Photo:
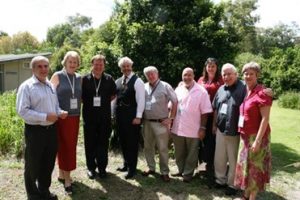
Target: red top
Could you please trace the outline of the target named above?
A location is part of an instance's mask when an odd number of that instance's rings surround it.
[[[240,115],[244,115],[244,123],[243,128],[239,127],[239,132],[242,134],[257,134],[257,133],[259,129],[262,118],[260,111],[260,107],[267,106],[271,106],[272,104],[272,97],[269,96],[264,93],[263,90],[264,89],[261,85],[257,85],[251,92],[249,96],[245,98],[244,102],[240,105]],[[266,134],[267,136],[270,132],[270,127],[268,123],[265,136]]]
[[[222,86],[224,83],[222,77],[220,76],[217,81],[211,82],[206,81],[205,83],[204,78],[203,76],[199,78],[198,83],[203,86],[204,86],[208,93],[210,97],[210,101],[212,102],[216,94],[216,93],[220,86]]]

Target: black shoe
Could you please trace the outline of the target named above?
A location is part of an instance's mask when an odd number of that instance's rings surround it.
[[[183,175],[183,182],[187,183],[191,182],[193,175],[191,174],[187,175]]]
[[[227,185],[225,184],[220,184],[216,182],[215,181],[214,188],[217,189],[223,189],[227,187]]]
[[[132,172],[131,170],[131,172],[129,171],[127,175],[126,174],[125,179],[132,179],[136,174],[136,172]]]
[[[142,176],[147,176],[156,174],[155,173],[155,171],[151,170],[146,170],[142,172]]]
[[[129,169],[128,168],[124,166],[125,167],[121,167],[117,168],[117,171],[124,172],[125,172]]]
[[[99,178],[106,178],[107,176],[107,172],[104,170],[100,170],[99,175],[98,174]]]
[[[237,190],[231,187],[227,187],[225,191],[225,195],[232,196],[237,194]]]
[[[45,195],[42,195],[42,199],[49,200],[58,200],[58,199],[57,195],[56,195],[52,193],[49,193]]]
[[[97,172],[93,171],[88,170],[87,173],[88,178],[91,179],[95,179],[96,175],[96,173]]]
[[[66,194],[71,195],[73,192],[72,185],[65,187],[65,190]]]
[[[64,184],[65,180],[65,179],[57,177],[59,178],[57,178],[58,182],[59,182]]]

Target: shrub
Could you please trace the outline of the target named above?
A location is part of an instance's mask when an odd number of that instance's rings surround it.
[[[300,110],[300,93],[294,92],[287,92],[283,94],[279,97],[278,103],[280,107],[287,108],[296,109]]]
[[[0,116],[0,154],[3,155],[8,154],[12,154],[16,156],[17,157],[21,157],[23,152],[23,130],[24,124],[22,119],[17,115],[16,110],[16,95],[15,91],[12,91],[8,92],[3,93],[5,94],[0,95],[0,106],[1,104],[0,111],[1,115]]]

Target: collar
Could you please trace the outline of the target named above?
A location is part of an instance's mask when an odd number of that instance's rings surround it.
[[[33,83],[34,84],[39,84],[39,83],[47,85],[51,87],[51,84],[49,80],[47,79],[49,78],[46,78],[46,82],[44,83],[38,80],[36,76],[34,75],[32,75]]]
[[[134,74],[132,71],[129,75],[128,77],[127,75],[128,80],[132,79],[131,78]],[[124,73],[122,77],[124,80],[125,76]]]

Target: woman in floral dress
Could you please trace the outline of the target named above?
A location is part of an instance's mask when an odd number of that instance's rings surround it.
[[[270,181],[271,165],[270,135],[269,119],[272,102],[272,97],[266,95],[263,91],[263,86],[258,84],[257,81],[260,71],[260,67],[256,62],[251,62],[244,65],[242,72],[247,88],[247,95],[240,107],[239,130],[241,134],[240,151],[238,161],[236,168],[235,181],[235,186],[240,187],[244,192],[243,199],[248,199],[252,200],[256,199],[257,193],[265,190],[266,186]]]

